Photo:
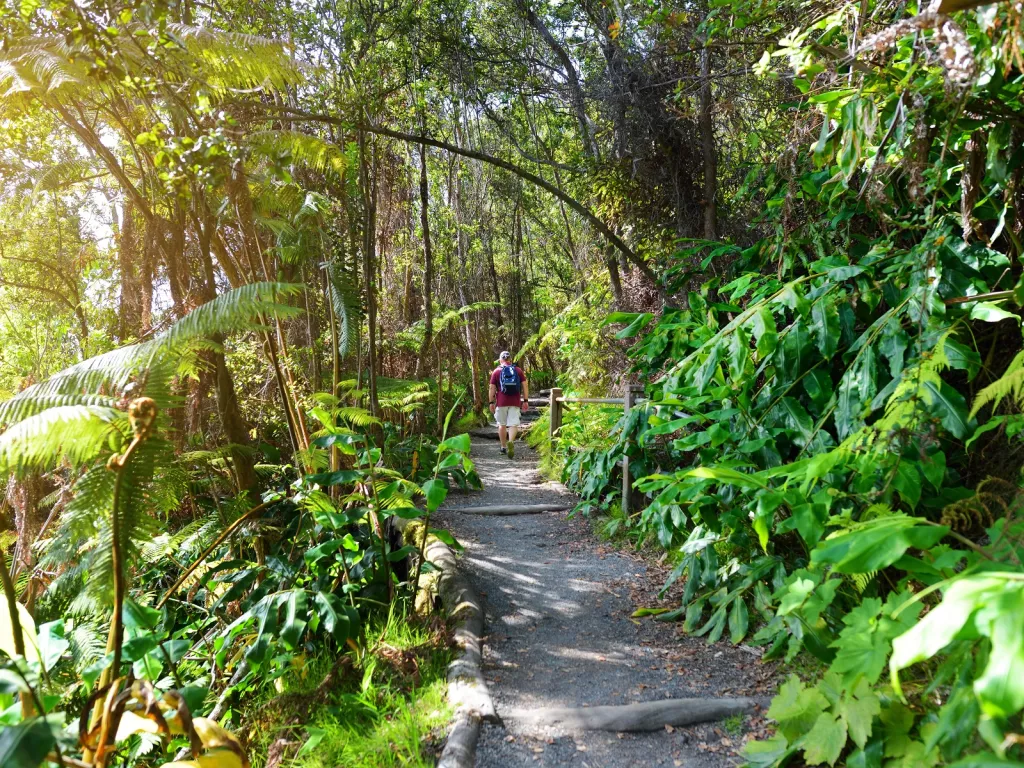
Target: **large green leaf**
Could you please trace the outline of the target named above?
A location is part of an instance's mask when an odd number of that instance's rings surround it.
[[[806,763],[813,766],[825,763],[834,766],[847,742],[847,728],[846,721],[827,712],[822,712],[815,721],[805,740],[805,750],[804,755]]]
[[[1024,708],[1024,632],[1020,618],[1024,609],[1024,583],[1018,580],[1019,574],[990,573],[958,578],[945,592],[942,602],[908,631],[894,640],[890,665],[894,686],[899,690],[898,672],[916,663],[932,657],[956,639],[986,636],[992,640],[992,649],[986,667],[973,685],[984,712],[994,717],[1008,717]]]
[[[820,543],[811,555],[812,563],[831,564],[838,573],[868,573],[882,569],[892,564],[910,548],[927,549],[934,545],[950,531],[947,527],[928,525],[926,520],[902,515],[892,515],[863,523],[855,529],[835,535]]]
[[[62,725],[58,716],[52,714],[46,717],[35,717],[20,723],[4,726],[0,731],[0,765],[4,768],[36,768],[41,765],[56,741],[54,727],[59,729]]]
[[[432,512],[437,510],[447,497],[447,488],[444,482],[438,479],[431,479],[422,484],[422,490],[427,502],[428,510]]]
[[[319,592],[315,596],[314,601],[315,609],[326,632],[332,636],[340,644],[344,643],[351,635],[352,627],[341,598],[333,593]]]
[[[307,626],[309,613],[307,594],[304,589],[296,589],[289,592],[284,602],[283,623],[280,633],[281,640],[291,649],[297,649]]]

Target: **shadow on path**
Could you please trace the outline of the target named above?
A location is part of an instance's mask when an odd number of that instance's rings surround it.
[[[646,577],[645,565],[593,537],[586,520],[562,512],[506,517],[459,516],[457,507],[564,502],[570,508],[576,499],[558,484],[544,483],[538,475],[536,454],[520,441],[514,461],[499,453],[497,440],[474,439],[472,455],[485,486],[482,492],[454,493],[448,499],[452,508],[439,521],[467,548],[461,563],[486,605],[484,668],[499,714],[545,707],[620,704],[692,696],[730,696],[755,694],[752,682],[759,678],[756,658],[727,644],[709,646],[695,638],[677,636],[675,626],[634,619],[630,590]],[[525,765],[598,767],[685,766],[692,768],[716,768],[740,763],[732,750],[741,743],[713,724],[642,734],[618,734],[591,731],[572,733],[506,720],[506,727],[484,725],[476,764],[481,768],[508,768]]]

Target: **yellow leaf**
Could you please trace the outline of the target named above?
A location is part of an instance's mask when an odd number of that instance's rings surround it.
[[[6,601],[0,600],[0,649],[12,658],[16,657],[14,631],[10,616],[10,612]],[[31,615],[22,604],[16,603],[22,631],[26,654],[33,658],[38,657],[38,646],[34,621]]]
[[[608,28],[610,36],[613,40],[617,39],[621,31],[621,23],[619,20],[615,20]]]
[[[142,717],[130,711],[124,711],[120,720],[115,738],[115,742],[120,742],[134,734],[139,733],[151,733],[155,734],[159,732],[159,727],[156,721]]]

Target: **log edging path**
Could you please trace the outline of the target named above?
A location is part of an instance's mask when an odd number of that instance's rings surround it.
[[[718,726],[697,724],[758,711],[768,701],[770,683],[755,657],[724,642],[709,647],[701,639],[677,636],[673,626],[630,617],[636,605],[628,593],[646,566],[594,538],[586,521],[568,514],[576,499],[555,483],[538,483],[536,455],[521,443],[514,461],[498,453],[496,441],[481,437],[473,442],[473,457],[484,483],[484,492],[452,492],[435,521],[452,532],[466,548],[460,557],[440,541],[431,540],[426,554],[437,570],[439,597],[455,621],[459,656],[449,669],[449,698],[456,712],[439,765],[448,768],[510,768],[537,765],[618,768],[685,765],[689,768],[713,768],[734,764],[732,742]]]

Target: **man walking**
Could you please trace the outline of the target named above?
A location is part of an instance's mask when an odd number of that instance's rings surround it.
[[[517,430],[521,422],[521,410],[529,407],[527,381],[522,369],[512,363],[509,351],[502,351],[499,358],[501,364],[490,375],[489,397],[490,409],[495,416],[498,426],[501,453],[507,453],[510,459],[514,457],[514,446]]]

